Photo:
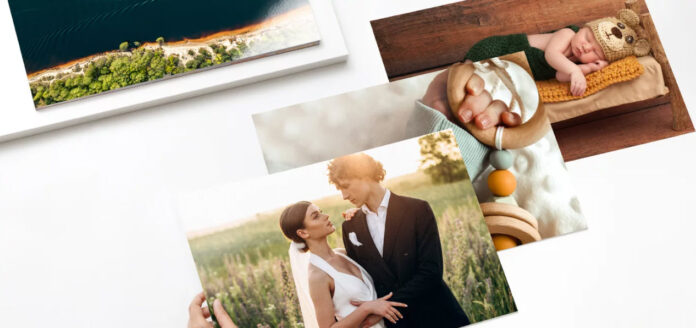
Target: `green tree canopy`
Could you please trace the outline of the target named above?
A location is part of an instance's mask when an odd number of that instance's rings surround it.
[[[436,133],[430,134],[417,139],[421,148],[420,152],[421,154],[420,167],[431,179],[433,183],[450,183],[468,178],[468,174],[455,139],[451,131],[443,131]]]

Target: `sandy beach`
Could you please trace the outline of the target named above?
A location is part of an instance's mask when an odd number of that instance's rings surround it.
[[[262,41],[268,34],[286,29],[291,30],[299,26],[306,26],[306,24],[315,24],[311,6],[307,5],[258,23],[238,29],[218,32],[210,35],[195,39],[188,39],[166,42],[161,45],[156,42],[145,42],[136,49],[149,49],[153,50],[161,48],[164,52],[165,56],[178,55],[183,64],[194,57],[188,54],[190,50],[197,53],[200,48],[204,48],[213,53],[209,45],[214,44],[228,48],[233,46],[242,41],[248,44],[252,44],[256,41]],[[131,56],[131,51],[114,50],[74,60],[51,68],[28,74],[29,83],[33,83],[49,77],[53,79],[82,74],[82,70],[75,71],[77,67],[83,68],[91,62],[107,56]],[[318,31],[315,35],[292,35],[296,40],[305,38],[309,41],[314,37],[318,38]],[[244,54],[242,58],[256,55],[265,49],[251,49],[251,51]]]

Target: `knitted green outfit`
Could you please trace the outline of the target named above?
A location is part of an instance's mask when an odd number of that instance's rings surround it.
[[[556,74],[556,70],[547,63],[543,50],[530,46],[528,39],[526,34],[513,34],[502,36],[492,36],[484,39],[476,43],[469,51],[464,59],[468,59],[475,62],[490,58],[497,57],[521,51],[525,53],[535,80],[546,80],[555,78]],[[567,27],[577,33],[580,28],[576,26],[572,25]]]

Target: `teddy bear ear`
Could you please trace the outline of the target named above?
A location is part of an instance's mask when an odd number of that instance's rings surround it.
[[[623,21],[631,27],[638,26],[640,22],[638,14],[633,11],[629,9],[621,9],[618,13],[617,17],[621,20]]]
[[[635,44],[633,50],[634,54],[637,56],[644,56],[650,53],[651,47],[649,41],[646,39],[638,39]]]

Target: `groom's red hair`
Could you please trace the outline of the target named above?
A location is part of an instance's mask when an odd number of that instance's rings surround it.
[[[340,188],[339,181],[347,179],[364,178],[370,179],[376,182],[380,182],[384,179],[386,172],[381,163],[365,153],[358,153],[335,158],[328,165],[328,171],[329,183],[334,185]]]

